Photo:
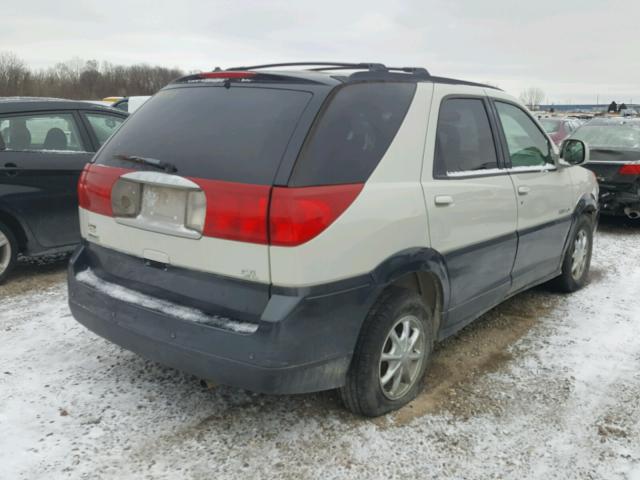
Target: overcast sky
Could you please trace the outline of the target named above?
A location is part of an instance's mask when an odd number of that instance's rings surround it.
[[[595,103],[598,94],[601,104],[611,100],[640,103],[640,0],[460,0],[438,1],[421,0],[369,1],[330,0],[317,1],[244,0],[185,0],[137,2],[133,0],[27,0],[3,9],[0,33],[0,51],[12,51],[33,67],[45,67],[76,57],[127,64],[146,63],[195,70],[277,61],[325,60],[382,62],[393,66],[424,66],[434,74],[492,83],[517,96],[524,89],[531,86],[542,88],[551,103]]]

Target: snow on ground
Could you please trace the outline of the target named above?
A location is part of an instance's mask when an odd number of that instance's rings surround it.
[[[438,348],[427,381],[429,388],[405,409],[377,420],[359,419],[343,411],[334,393],[294,396],[264,396],[225,387],[205,390],[193,377],[144,360],[92,334],[74,321],[67,307],[63,264],[39,271],[40,267],[23,266],[14,280],[0,289],[0,479],[240,478],[318,478],[464,478],[619,479],[640,480],[640,229],[607,223],[598,234],[590,286],[576,294],[564,297],[539,288],[509,300]]]

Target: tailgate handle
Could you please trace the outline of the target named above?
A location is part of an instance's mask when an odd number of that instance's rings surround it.
[[[5,172],[6,176],[16,176],[18,172],[18,168],[17,164],[10,162],[4,164]]]

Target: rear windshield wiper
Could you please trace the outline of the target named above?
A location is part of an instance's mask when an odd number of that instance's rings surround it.
[[[177,173],[177,167],[171,163],[152,158],[143,157],[131,155],[117,154],[112,157],[122,161],[137,163],[154,167],[162,170],[168,173]]]

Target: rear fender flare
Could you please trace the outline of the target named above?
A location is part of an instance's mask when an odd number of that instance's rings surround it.
[[[450,286],[448,270],[444,258],[440,253],[433,249],[420,247],[404,250],[383,261],[371,274],[372,279],[374,284],[378,286],[380,291],[405,275],[415,273],[428,273],[435,276],[440,285],[442,298],[440,308],[443,317],[439,325],[443,325],[447,322],[445,317],[450,303]]]

